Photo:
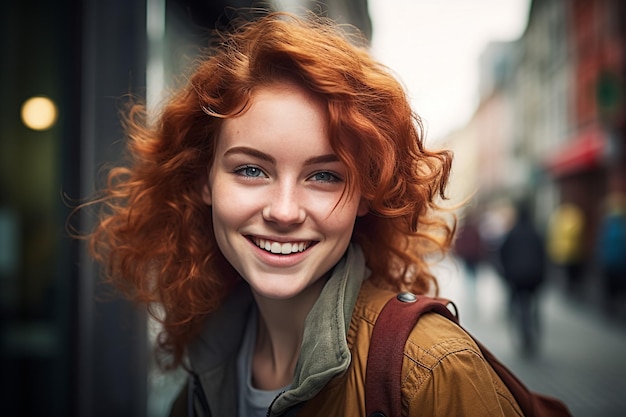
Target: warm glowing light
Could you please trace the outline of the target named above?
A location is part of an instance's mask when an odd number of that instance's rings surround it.
[[[50,98],[39,96],[26,100],[22,106],[21,115],[23,123],[28,127],[34,130],[46,130],[53,126],[57,118],[57,109],[55,104]]]

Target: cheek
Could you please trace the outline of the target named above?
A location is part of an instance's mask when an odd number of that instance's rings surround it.
[[[238,232],[244,221],[240,215],[240,211],[236,210],[235,207],[229,204],[219,204],[220,199],[215,199],[212,208],[213,234],[216,243],[222,253],[228,260],[231,264],[237,261],[233,257],[236,252],[233,248],[237,240]]]
[[[213,204],[212,209],[212,214],[214,226],[215,230],[220,230],[229,225],[235,224],[235,218],[233,210],[230,210],[226,207],[220,204]]]
[[[326,221],[322,222],[328,233],[331,233],[344,236],[348,239],[351,237],[351,233],[354,226],[357,215],[357,206],[342,207],[344,208],[338,207],[334,210],[337,210],[329,216]]]
[[[212,203],[213,219],[216,228],[225,226],[236,227],[240,225],[259,211],[257,200],[252,193],[243,191],[239,189],[231,184],[224,185],[219,183],[214,183],[212,195]]]
[[[211,196],[213,220],[216,227],[219,227],[233,222],[237,212],[234,208],[236,206],[235,199],[228,192],[227,188],[221,187],[219,183],[214,183],[212,186],[212,191]]]

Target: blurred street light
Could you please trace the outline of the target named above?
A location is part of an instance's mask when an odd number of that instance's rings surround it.
[[[54,102],[49,98],[42,96],[37,96],[26,100],[22,106],[21,113],[22,122],[29,128],[35,130],[46,130],[52,127],[55,123],[57,119],[57,108]]]

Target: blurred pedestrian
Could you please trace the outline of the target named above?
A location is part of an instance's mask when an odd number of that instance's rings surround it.
[[[502,271],[510,292],[510,318],[519,337],[521,352],[527,355],[534,354],[538,346],[540,313],[537,298],[537,294],[545,279],[545,263],[546,259],[544,241],[533,225],[528,207],[524,203],[517,207],[515,224],[505,237],[499,251]]]
[[[469,213],[465,218],[463,223],[459,229],[454,244],[454,253],[462,262],[468,277],[473,280],[476,278],[478,267],[485,257],[485,251],[483,242],[480,234],[478,218],[475,213]]]
[[[467,299],[475,307],[479,300],[476,293],[478,273],[478,269],[480,265],[486,258],[486,252],[484,243],[481,235],[479,217],[474,211],[466,215],[461,226],[459,228],[454,242],[453,251],[454,256],[460,261],[464,272],[464,278],[463,283],[466,290]]]
[[[564,203],[556,208],[549,220],[547,243],[547,250],[549,258],[552,264],[561,269],[565,276],[567,288],[572,291],[579,291],[582,284],[584,270],[583,251],[583,236],[585,224],[582,210],[577,206],[571,203]]]
[[[626,199],[624,195],[620,193],[609,194],[606,200],[606,213],[599,229],[597,253],[600,269],[602,274],[606,305],[609,312],[613,311],[616,304],[616,299],[626,291]]]

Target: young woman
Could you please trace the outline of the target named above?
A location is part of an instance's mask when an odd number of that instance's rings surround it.
[[[174,406],[172,414],[215,416],[365,416],[364,383],[368,349],[375,319],[385,302],[400,290],[434,294],[438,285],[428,269],[428,259],[449,247],[455,227],[439,207],[450,171],[451,153],[425,150],[420,120],[411,110],[404,90],[389,72],[336,26],[319,19],[303,19],[284,14],[270,14],[221,38],[194,70],[187,84],[167,102],[156,124],[148,125],[141,106],[134,107],[128,118],[129,165],[111,170],[102,202],[104,214],[90,238],[92,252],[106,267],[107,278],[134,300],[148,304],[163,326],[159,347],[170,358],[169,367],[186,366],[194,382]],[[518,405],[465,332],[438,315],[426,315],[413,330],[405,347],[402,393],[403,413],[407,416],[472,416],[521,415]]]

